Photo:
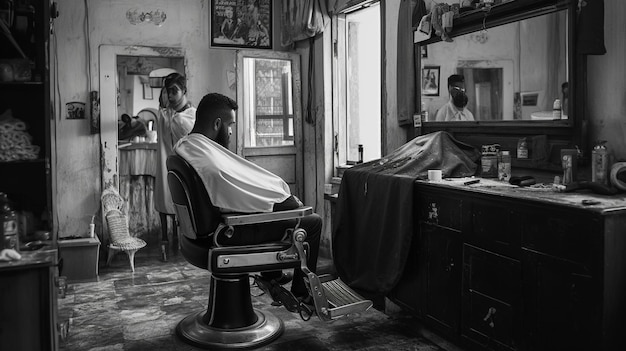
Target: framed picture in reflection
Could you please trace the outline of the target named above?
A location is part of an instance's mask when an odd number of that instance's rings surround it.
[[[427,96],[440,96],[440,66],[424,66],[422,69],[422,95]]]

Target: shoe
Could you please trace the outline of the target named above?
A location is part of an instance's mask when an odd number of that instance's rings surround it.
[[[297,298],[299,303],[299,312],[303,320],[308,320],[313,314],[317,314],[317,313],[314,301],[312,297],[312,296],[307,294],[306,296],[302,296]]]
[[[296,297],[289,291],[283,287],[274,280],[269,281],[258,275],[255,275],[254,278],[257,285],[266,293],[270,295],[272,299],[276,304],[284,306],[288,311],[293,312],[297,312],[300,303]]]
[[[282,272],[281,277],[277,279],[276,280],[277,283],[281,285],[284,285],[292,281],[293,279],[293,272],[289,271],[287,272]]]

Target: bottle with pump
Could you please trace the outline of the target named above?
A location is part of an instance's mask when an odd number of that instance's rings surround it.
[[[606,141],[598,141],[594,147],[592,151],[592,182],[596,182],[604,185],[608,185],[608,150],[606,146]]]

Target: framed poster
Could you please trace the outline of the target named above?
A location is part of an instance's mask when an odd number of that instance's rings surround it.
[[[272,0],[210,0],[210,43],[212,47],[236,48],[263,49],[272,49]]]
[[[440,66],[424,66],[422,69],[422,95],[429,96],[439,96],[440,92],[439,86],[440,86]]]

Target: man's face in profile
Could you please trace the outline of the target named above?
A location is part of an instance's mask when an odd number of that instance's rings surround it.
[[[230,142],[230,137],[232,133],[232,129],[235,122],[235,114],[234,110],[230,110],[224,117],[221,117],[221,123],[215,141],[219,144],[228,149]]]

